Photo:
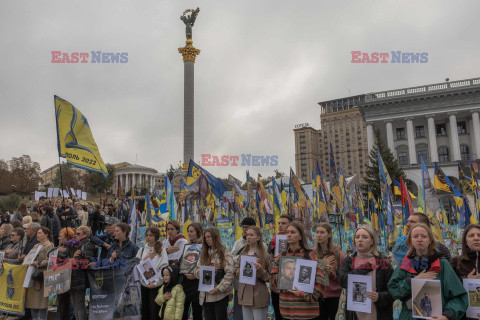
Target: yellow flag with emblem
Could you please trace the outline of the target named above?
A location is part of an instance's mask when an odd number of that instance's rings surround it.
[[[73,165],[86,170],[101,173],[105,178],[108,177],[108,171],[102,159],[99,151],[94,139],[88,122],[85,116],[75,107],[69,102],[55,95],[54,99],[57,134],[57,144],[59,156],[65,158],[69,164]]]
[[[25,288],[23,286],[26,274],[27,265],[12,265],[7,263],[3,263],[3,268],[0,277],[0,311],[20,316],[24,315]]]

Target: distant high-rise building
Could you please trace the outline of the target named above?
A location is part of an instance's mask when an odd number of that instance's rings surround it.
[[[295,152],[296,170],[300,178],[306,182],[311,182],[312,170],[316,169],[317,161],[327,181],[329,178],[330,144],[332,144],[336,165],[340,167],[346,176],[352,176],[357,174],[361,177],[364,176],[368,159],[368,155],[365,123],[358,106],[361,101],[362,96],[351,97],[322,102],[319,103],[321,110],[320,118],[321,128],[316,130],[307,124],[297,125],[294,130],[295,136]]]

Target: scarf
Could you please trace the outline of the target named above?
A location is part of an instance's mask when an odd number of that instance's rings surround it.
[[[414,269],[417,273],[417,274],[425,270],[427,271],[431,269],[433,263],[437,260],[441,258],[441,254],[437,251],[434,251],[434,254],[430,256],[420,256],[413,254],[407,257],[410,261],[410,265],[411,269]]]
[[[168,238],[170,239],[168,239],[170,244],[170,246],[175,246],[173,245],[177,242],[176,241],[183,238],[184,239],[185,237],[181,234],[178,235],[173,239]]]
[[[376,258],[372,251],[367,252],[365,253],[361,253],[357,251],[356,255],[357,256],[352,258],[352,269],[375,269],[376,264]]]

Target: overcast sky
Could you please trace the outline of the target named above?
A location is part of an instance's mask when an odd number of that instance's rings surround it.
[[[278,167],[204,167],[213,174],[225,178],[229,172],[244,182],[246,168],[253,175],[271,176],[275,168],[288,173],[290,166],[294,168],[294,125],[307,122],[318,129],[320,125],[318,102],[363,93],[441,82],[448,76],[452,81],[480,76],[479,1],[248,1],[174,1],[160,0],[122,1],[41,1],[37,0],[3,1],[0,12],[0,91],[1,122],[0,158],[7,160],[27,153],[45,169],[58,162],[53,97],[54,93],[69,101],[82,111],[88,120],[105,163],[129,162],[147,166],[163,171],[183,160],[183,61],[177,49],[185,44],[185,26],[179,18],[185,9],[201,7],[193,32],[194,46],[202,51],[195,64],[195,160],[201,164],[201,154],[224,155],[278,155]],[[371,53],[398,50],[417,53],[428,52],[428,62],[423,64],[352,64],[351,50]],[[51,64],[51,51],[74,52],[128,52],[128,64]]]

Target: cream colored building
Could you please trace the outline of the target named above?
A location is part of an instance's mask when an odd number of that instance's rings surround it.
[[[294,130],[295,138],[295,153],[296,171],[300,178],[306,182],[310,182],[312,177],[312,171],[315,171],[317,162],[324,175],[325,179],[329,181],[330,155],[330,143],[332,146],[336,165],[341,168],[345,176],[353,176],[358,173],[360,178],[364,176],[368,159],[366,134],[365,123],[357,104],[361,102],[360,97],[348,97],[319,103],[321,110],[320,118],[321,124],[321,129],[317,130],[307,124],[297,125]]]

